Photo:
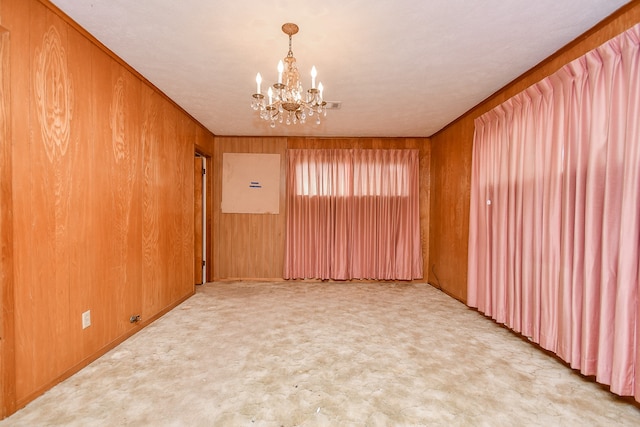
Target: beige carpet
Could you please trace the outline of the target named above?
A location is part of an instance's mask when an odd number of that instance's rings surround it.
[[[548,355],[464,305],[426,284],[360,283],[213,283],[198,287],[196,295],[68,380],[63,382],[3,422],[0,426],[275,426],[585,426],[640,425],[640,409],[581,376]]]

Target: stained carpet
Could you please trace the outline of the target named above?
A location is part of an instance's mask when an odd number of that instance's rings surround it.
[[[198,287],[195,296],[2,422],[0,426],[462,426],[640,426],[640,408],[610,393],[606,388],[584,378],[548,354],[427,284],[378,283],[268,283],[216,282]]]

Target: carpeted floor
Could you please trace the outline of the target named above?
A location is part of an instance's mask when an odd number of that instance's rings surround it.
[[[606,388],[581,377],[559,361],[427,284],[359,283],[247,283],[225,282],[199,286],[196,295],[110,352],[2,422],[2,426],[306,426],[640,426],[640,408],[608,392]]]

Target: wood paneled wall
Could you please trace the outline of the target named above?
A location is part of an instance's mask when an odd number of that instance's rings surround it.
[[[462,301],[466,301],[468,246],[468,235],[471,163],[474,125],[474,120],[481,115],[532,85],[552,74],[563,66],[621,33],[640,21],[640,1],[634,0],[585,34],[577,39],[537,66],[514,81],[485,101],[436,134],[432,136],[431,169],[431,197],[430,252],[431,266],[429,277],[430,282],[439,284],[445,292]]]
[[[215,149],[213,169],[213,222],[212,226],[213,252],[213,279],[265,279],[282,278],[282,270],[284,251],[284,233],[285,227],[284,202],[284,173],[280,174],[280,214],[242,214],[221,212],[222,180],[222,153],[261,153],[280,154],[281,171],[284,167],[287,142],[287,138],[259,137],[215,137]]]
[[[13,301],[14,301],[13,262],[13,219],[11,178],[12,174],[10,110],[10,68],[9,64],[10,56],[10,41],[9,32],[4,28],[0,27],[0,418],[12,409],[11,405],[15,400],[15,381],[14,377],[15,365],[14,345],[15,345]]]
[[[193,159],[196,141],[205,146],[212,146],[213,136],[167,98],[44,0],[0,0],[0,56],[2,60],[0,108],[0,198],[2,202],[0,221],[2,304],[0,353],[2,372],[2,416],[9,414],[100,355],[194,293],[194,191]],[[92,326],[82,329],[82,313],[90,309]],[[6,331],[10,326],[15,332],[15,346]],[[142,316],[138,323],[130,323],[131,316]],[[10,103],[6,103],[9,79]]]
[[[411,148],[420,150],[420,174],[421,233],[425,271],[428,264],[429,182],[430,147],[428,138],[313,138],[301,137],[283,138],[261,137],[215,137],[214,172],[214,214],[212,234],[211,238],[215,238],[213,265],[215,280],[252,279],[276,280],[282,278],[283,274],[285,231],[285,181],[286,168],[285,157],[287,148],[355,148],[372,149]],[[280,213],[276,215],[272,214],[224,214],[220,212],[222,184],[222,154],[226,153],[264,153],[281,154],[280,191]]]

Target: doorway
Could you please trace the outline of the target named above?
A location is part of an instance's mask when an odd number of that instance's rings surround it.
[[[196,285],[201,285],[207,282],[207,206],[207,158],[196,152],[194,164],[194,277]]]

